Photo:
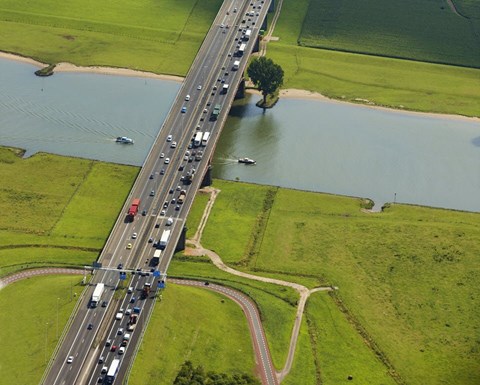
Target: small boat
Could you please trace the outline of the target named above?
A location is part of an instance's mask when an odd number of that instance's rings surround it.
[[[118,137],[116,138],[116,142],[120,143],[129,144],[133,144],[134,142],[134,140],[130,138],[124,136],[122,137]]]
[[[256,161],[252,159],[248,158],[239,158],[238,161],[239,163],[248,164],[256,164]]]

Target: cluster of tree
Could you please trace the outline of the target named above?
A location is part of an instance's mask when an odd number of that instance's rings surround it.
[[[284,71],[278,64],[276,64],[269,58],[263,56],[258,58],[253,59],[247,70],[248,75],[257,88],[262,92],[263,98],[264,105],[266,102],[267,95],[272,95],[283,85]]]
[[[246,374],[236,375],[230,376],[224,373],[219,373],[211,372],[205,373],[205,372],[202,366],[194,367],[190,361],[186,361],[182,366],[174,381],[174,385],[260,385],[260,382],[256,379]]]

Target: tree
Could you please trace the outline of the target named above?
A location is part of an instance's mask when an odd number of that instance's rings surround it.
[[[281,87],[283,83],[284,71],[279,65],[274,63],[271,59],[261,56],[263,57],[256,58],[252,61],[247,70],[248,75],[257,88],[262,92],[263,98],[263,104],[265,104],[268,95],[272,95]]]

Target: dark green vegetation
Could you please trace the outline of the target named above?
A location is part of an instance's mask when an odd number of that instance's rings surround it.
[[[181,367],[179,372],[173,384],[176,385],[256,385],[261,383],[256,379],[246,374],[229,376],[228,374],[211,372],[206,373],[202,366],[194,367],[190,361],[186,361]]]
[[[338,1],[324,0],[310,0],[299,38],[300,45],[392,57],[473,67],[480,68],[480,7],[474,7],[474,1],[452,1],[461,8],[462,16],[455,13],[445,0],[371,0],[367,1],[347,0]]]
[[[478,322],[480,263],[477,257],[480,252],[479,214],[409,206],[393,205],[382,213],[374,214],[361,211],[363,200],[231,182],[216,181],[216,187],[221,189],[202,240],[205,246],[215,249],[228,263],[264,274],[276,275],[307,284],[313,280],[322,285],[335,285],[339,287],[335,302],[351,324],[394,371],[395,376],[410,384],[441,383],[450,384],[475,384],[479,382],[480,343],[476,337]]]
[[[423,111],[478,116],[478,105],[480,105],[480,70],[442,65],[332,51],[298,46],[298,41],[302,35],[302,27],[307,16],[310,0],[284,0],[281,14],[273,35],[279,37],[279,41],[271,41],[268,45],[267,55],[282,66],[285,72],[284,87],[309,90],[319,92],[329,97],[348,101],[361,102],[367,100],[379,105]],[[473,10],[475,4],[473,1],[468,3]],[[365,24],[364,28],[373,28]],[[404,2],[398,2],[400,7]]]
[[[208,371],[216,371],[241,375],[245,373],[253,375],[254,365],[254,355],[246,319],[240,308],[236,303],[221,295],[201,288],[187,287],[169,284],[168,289],[164,291],[162,301],[158,300],[129,379],[129,384],[136,385],[168,385],[172,384],[182,363],[188,360],[201,364]]]
[[[127,0],[74,0],[63,2],[56,0],[41,0],[30,2],[11,0],[0,0],[0,49],[6,51],[32,57],[43,62],[54,63],[65,61],[80,65],[100,65],[144,70],[153,72],[180,75],[186,74],[222,2],[221,0],[160,0],[156,1],[148,0],[131,1]]]
[[[261,56],[252,60],[248,67],[247,72],[251,80],[262,93],[263,97],[263,105],[265,106],[267,102],[267,96],[271,96],[276,93],[283,83],[284,71],[279,65],[274,63],[271,59]]]
[[[69,158],[53,155],[39,154],[27,159],[20,158],[21,152],[0,147],[0,173],[4,182],[0,188],[0,208],[3,214],[0,219],[0,276],[22,269],[40,266],[82,266],[96,260],[112,227],[138,171],[137,168],[83,159]]]
[[[57,66],[55,64],[51,64],[46,67],[43,68],[36,71],[35,70],[35,75],[40,76],[49,76],[53,75],[54,68]]]
[[[0,338],[1,344],[0,351],[1,385],[24,384],[38,384],[48,362],[75,304],[75,292],[79,296],[84,288],[79,285],[82,277],[73,275],[65,276],[49,276],[35,277],[14,283],[0,290]]]

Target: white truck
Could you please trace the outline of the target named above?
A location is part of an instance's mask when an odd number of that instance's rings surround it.
[[[104,291],[105,286],[104,283],[98,283],[95,288],[91,298],[91,302],[90,303],[92,308],[98,307],[97,306],[101,299],[101,297]]]
[[[168,230],[164,230],[160,240],[159,243],[159,247],[162,249],[164,249],[166,246],[168,242],[170,235],[171,231],[170,229]]]
[[[159,264],[161,256],[161,250],[156,250],[154,253],[154,254],[151,261],[153,262],[151,263],[155,266]]]
[[[221,94],[222,92],[222,94],[226,94],[227,93],[229,88],[229,84],[224,84],[222,88]]]
[[[240,62],[241,61],[238,60],[234,61],[232,68],[233,71],[237,71],[239,68]]]

